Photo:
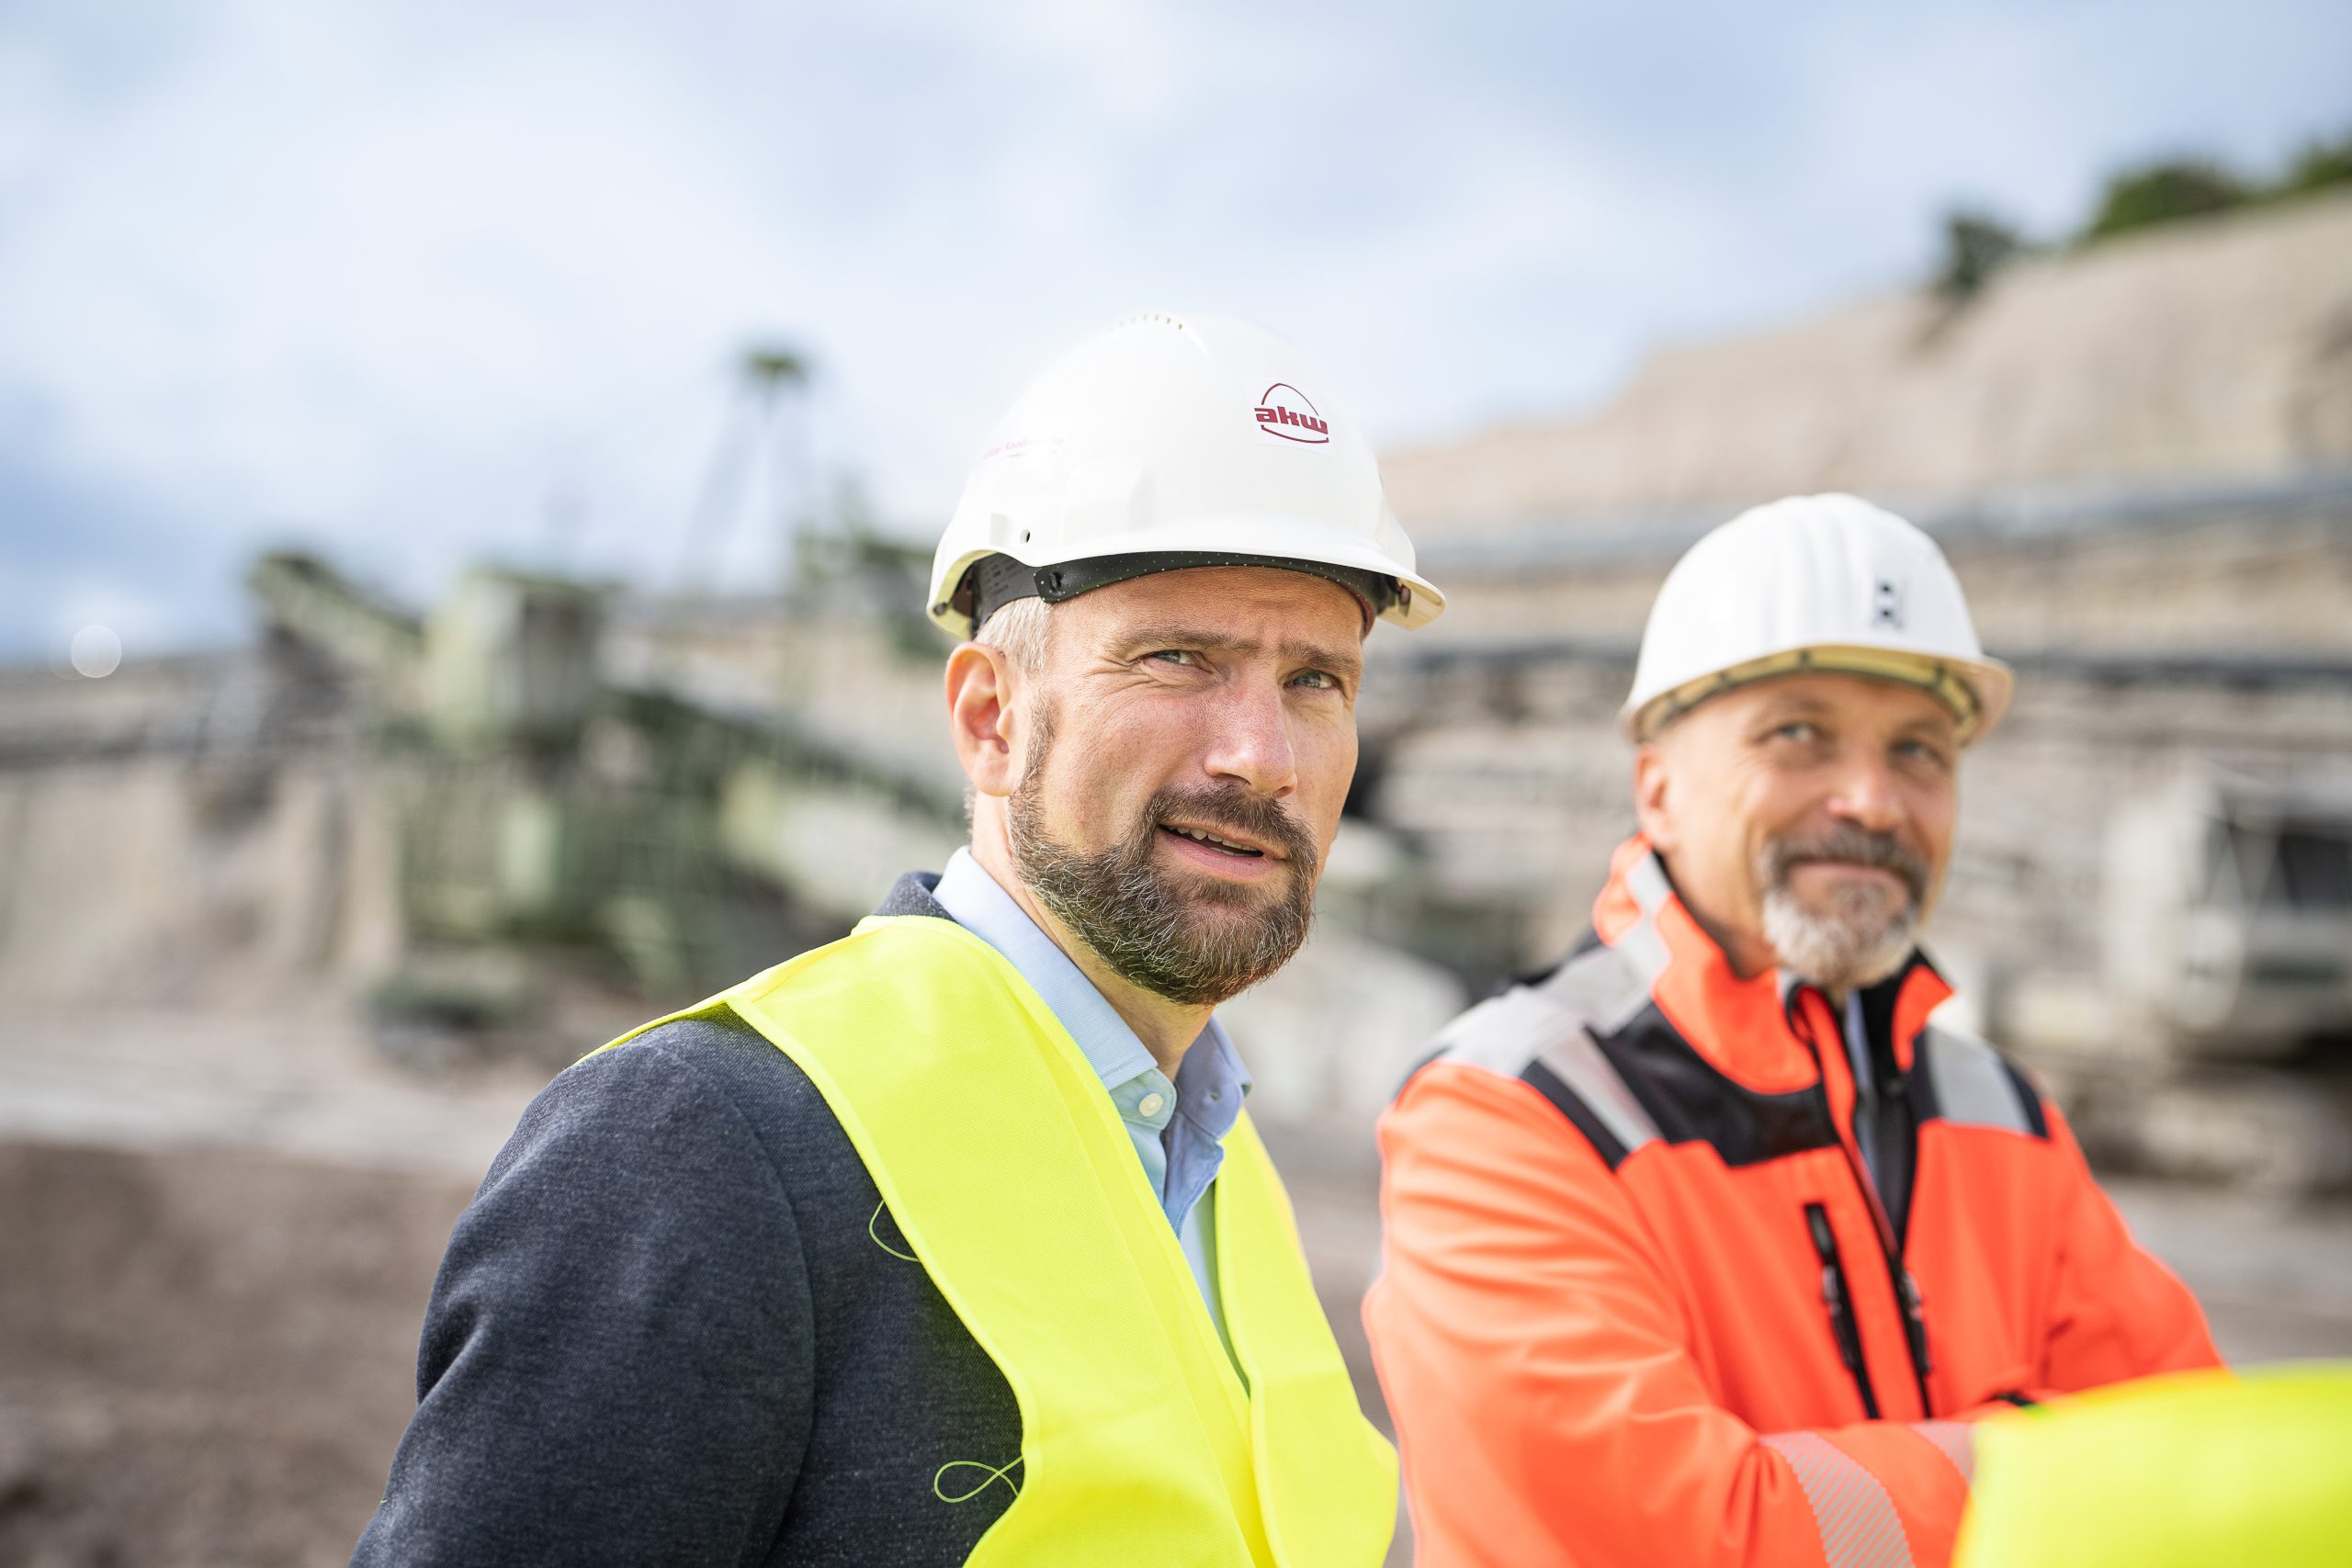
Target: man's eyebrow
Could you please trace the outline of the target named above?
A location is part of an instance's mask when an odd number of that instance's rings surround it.
[[[1896,737],[1905,739],[1923,737],[1948,744],[1951,739],[1952,722],[1946,716],[1923,714],[1901,723],[1895,730]]]
[[[1816,716],[1832,710],[1832,705],[1816,696],[1803,694],[1779,695],[1772,701],[1763,705],[1758,715],[1759,722],[1782,720],[1793,716]]]
[[[1188,649],[1209,652],[1256,654],[1264,649],[1257,640],[1177,623],[1162,623],[1136,628],[1118,638],[1117,646],[1131,649]],[[1305,664],[1351,677],[1361,672],[1363,661],[1359,651],[1303,641],[1284,641],[1277,649],[1284,663]]]

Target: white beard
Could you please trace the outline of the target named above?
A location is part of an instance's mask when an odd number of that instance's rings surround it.
[[[1918,904],[1900,890],[1880,886],[1845,889],[1826,912],[1808,908],[1785,886],[1770,886],[1762,903],[1764,931],[1781,967],[1824,991],[1840,994],[1874,984],[1897,971],[1912,951],[1919,920]]]

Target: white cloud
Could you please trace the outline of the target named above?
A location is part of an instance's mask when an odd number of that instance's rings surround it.
[[[79,167],[5,264],[0,321],[14,373],[61,412],[59,459],[187,507],[334,515],[399,486],[417,460],[460,461],[578,420],[651,372],[712,352],[764,302],[792,298],[797,248],[782,221],[763,222],[755,193],[732,186],[722,141],[666,82],[594,45],[513,47],[435,61],[399,80],[371,74],[353,39],[300,30],[294,39],[265,33],[110,125],[55,127],[51,140]]]

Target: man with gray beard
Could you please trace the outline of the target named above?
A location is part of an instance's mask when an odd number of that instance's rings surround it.
[[[2217,1360],[2195,1300],[2132,1240],[2089,1174],[2060,1113],[1996,1049],[1931,1016],[1951,992],[1915,942],[1939,892],[1953,842],[1961,753],[2001,718],[2011,673],[1982,654],[1957,581],[1933,542],[1905,521],[1848,495],[1820,495],[1758,507],[1702,539],[1672,570],[1653,608],[1622,725],[1636,747],[1632,794],[1640,833],[1618,849],[1586,943],[1559,966],[1457,1019],[1382,1121],[1386,1266],[1365,1311],[1400,1446],[1422,1568],[1659,1563],[1890,1568],[1946,1562],[1973,1471],[1976,1418],[2113,1381]]]
[[[533,1104],[457,1228],[426,1314],[419,1404],[357,1563],[679,1565],[1376,1568],[1395,1523],[1395,1455],[1363,1415],[1309,1278],[1283,1190],[1242,1104],[1250,1081],[1213,1010],[1298,950],[1354,770],[1363,641],[1378,621],[1418,626],[1442,608],[1386,502],[1370,446],[1296,348],[1243,321],[1149,314],[1088,340],[1046,372],[1005,417],[939,542],[926,606],[957,644],[944,656],[944,730],[968,783],[970,837],[939,873],[909,872],[851,933],[637,1032],[569,1069]]]

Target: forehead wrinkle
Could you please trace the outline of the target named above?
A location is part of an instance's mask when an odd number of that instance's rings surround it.
[[[1192,649],[1208,651],[1255,652],[1261,646],[1253,639],[1169,620],[1120,630],[1113,639],[1113,646]]]

